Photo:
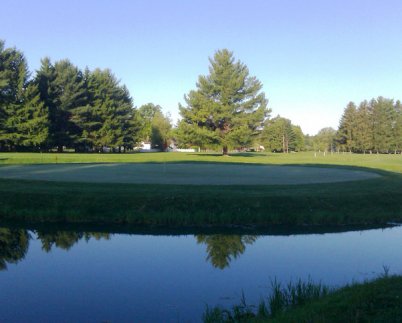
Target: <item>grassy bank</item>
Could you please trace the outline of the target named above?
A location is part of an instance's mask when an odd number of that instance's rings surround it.
[[[238,224],[242,225],[297,224],[328,225],[363,224],[381,224],[391,221],[402,221],[402,181],[400,175],[386,175],[378,179],[351,182],[327,184],[277,186],[196,186],[110,184],[104,185],[84,183],[59,183],[55,182],[0,180],[0,219],[5,220],[18,220],[32,222],[128,223],[133,224],[186,226],[199,225],[219,225]]]
[[[245,163],[306,165],[319,164],[326,167],[342,166],[347,167],[367,167],[380,172],[384,176],[380,178],[352,182],[302,185],[244,186],[219,186],[165,185],[71,183],[0,179],[0,221],[50,222],[99,223],[125,223],[143,225],[182,226],[211,226],[244,225],[262,226],[273,224],[310,225],[354,225],[383,224],[390,221],[402,221],[402,155],[320,155],[316,157],[312,153],[296,154],[252,154],[238,155],[227,158],[215,155],[162,153],[158,154],[105,155],[65,154],[58,158],[58,162],[95,162],[99,155],[103,162],[127,162],[129,157],[131,162],[201,162],[205,161]],[[41,158],[47,162],[55,156],[52,154],[19,154],[0,154],[1,163],[39,163]]]
[[[297,323],[334,322],[400,322],[402,315],[402,276],[386,276],[375,280],[347,286],[337,290],[330,290],[320,285],[316,285],[309,282],[305,283],[299,282],[282,287],[275,282],[272,294],[266,301],[262,301],[257,307],[249,305],[243,299],[239,305],[228,310],[217,307],[207,310],[204,315],[204,322],[210,323],[229,322],[269,322],[286,323],[293,322]]]

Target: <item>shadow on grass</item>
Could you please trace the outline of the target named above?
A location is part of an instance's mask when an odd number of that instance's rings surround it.
[[[267,156],[267,155],[259,153],[249,152],[241,152],[237,153],[229,153],[229,155],[228,156],[224,156],[222,153],[190,153],[186,155],[192,156],[209,157],[258,157]]]
[[[250,166],[287,167],[298,167],[321,168],[341,169],[350,170],[354,170],[372,172],[377,173],[384,176],[388,175],[391,176],[401,176],[402,179],[402,174],[388,170],[384,170],[377,168],[361,166],[350,165],[334,164],[312,163],[281,163],[275,164],[256,162],[247,162],[231,161],[230,158],[226,159],[226,158],[219,161],[201,160],[198,161],[194,160],[182,160],[166,161],[162,162],[160,161],[156,161],[117,163],[115,164],[153,164],[157,165],[170,164],[205,164],[209,165],[213,164],[220,165],[224,164],[249,167]],[[90,163],[93,164],[105,164],[101,162],[102,163]],[[89,164],[87,163],[76,163],[79,164]],[[217,156],[221,156],[221,155],[215,155]],[[210,155],[211,156],[216,156],[214,155]]]

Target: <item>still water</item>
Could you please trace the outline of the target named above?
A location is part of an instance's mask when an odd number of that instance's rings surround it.
[[[333,286],[341,286],[347,283],[373,278],[384,272],[383,267],[390,268],[390,273],[402,273],[402,227],[333,233],[295,234],[197,234],[175,235],[97,233],[78,231],[33,230],[2,227],[0,231],[0,322],[199,322],[206,305],[221,305],[227,307],[239,301],[243,291],[248,303],[255,304],[270,293],[270,280],[275,278],[284,283],[300,278],[307,279]]]

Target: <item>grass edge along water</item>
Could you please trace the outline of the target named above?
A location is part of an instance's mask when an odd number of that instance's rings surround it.
[[[402,315],[402,276],[394,275],[390,276],[384,267],[384,274],[373,280],[368,280],[361,283],[353,283],[340,288],[332,289],[319,283],[313,283],[310,278],[306,283],[300,280],[283,286],[275,280],[271,281],[271,293],[266,300],[262,300],[258,306],[247,304],[243,293],[240,303],[228,309],[217,306],[211,308],[207,306],[202,318],[205,323],[273,322],[281,323],[296,322],[300,323],[315,322],[392,322],[399,322]]]

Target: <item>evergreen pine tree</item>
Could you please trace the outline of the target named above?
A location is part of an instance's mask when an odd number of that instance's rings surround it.
[[[368,102],[364,101],[359,104],[356,115],[356,119],[355,142],[355,146],[358,151],[365,153],[369,151],[371,152],[374,148],[373,137],[373,122],[372,111]]]
[[[267,101],[263,92],[261,92],[262,84],[254,77],[249,76],[249,70],[243,63],[235,60],[232,52],[225,49],[216,52],[214,56],[210,61],[209,75],[199,77],[196,90],[192,90],[185,96],[186,106],[178,106],[182,117],[177,135],[189,143],[204,146],[214,145],[222,147],[223,154],[228,154],[228,147],[244,146],[252,143],[253,139],[258,133],[269,111],[266,107]]]
[[[291,150],[297,151],[301,151],[305,150],[305,137],[300,126],[292,125],[293,140],[290,142],[289,146]]]
[[[16,125],[16,129],[19,136],[18,144],[21,146],[36,150],[39,149],[45,145],[48,139],[48,125],[49,127],[48,111],[43,103],[40,99],[39,91],[37,85],[33,83],[30,83],[24,92],[24,99],[22,105],[16,112],[16,117],[18,121]]]
[[[39,87],[41,98],[49,112],[49,139],[51,147],[57,147],[59,152],[63,151],[63,147],[74,147],[81,135],[80,130],[72,120],[73,110],[78,107],[85,106],[87,102],[84,78],[82,72],[68,60],[62,60],[57,62],[53,65],[48,58],[42,59],[42,65],[38,72],[35,80]]]
[[[393,131],[393,148],[395,153],[398,152],[402,152],[402,105],[400,101],[396,101],[395,105],[394,106],[395,111],[394,115],[395,117]]]
[[[23,53],[14,48],[5,48],[4,42],[0,41],[0,150],[5,147],[9,149],[15,149],[20,143],[20,135],[17,127],[20,122],[18,115],[18,110],[20,109],[24,99],[23,97],[25,88],[28,80],[29,75],[27,63]]]
[[[356,148],[356,137],[355,139],[356,123],[357,109],[355,104],[351,101],[344,110],[344,112],[341,118],[339,127],[338,132],[338,141],[341,146],[345,149],[350,152]]]
[[[110,70],[103,70],[97,69],[92,72],[85,72],[86,77],[87,95],[87,105],[75,108],[73,111],[72,121],[82,130],[82,136],[81,141],[91,148],[94,148],[100,151],[105,147],[109,147],[119,150],[122,146],[126,149],[131,149],[138,140],[140,121],[136,111],[133,107],[132,100],[126,87],[119,85],[119,82]]]
[[[378,99],[374,99],[370,102],[370,106],[372,115],[373,125],[373,141],[374,149],[378,152],[388,152],[391,147],[392,143],[393,127],[393,113],[394,111],[393,100],[382,98],[384,97],[379,97]]]

